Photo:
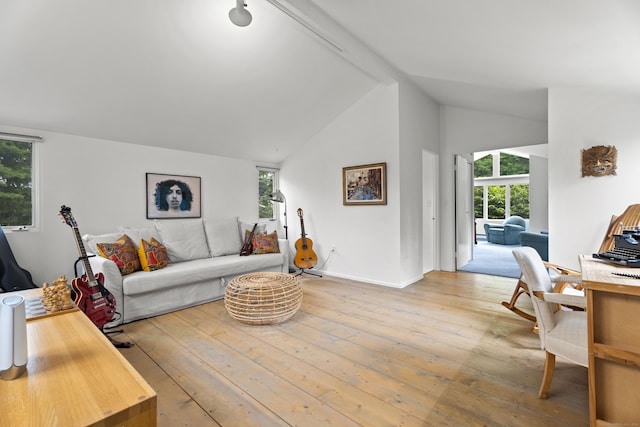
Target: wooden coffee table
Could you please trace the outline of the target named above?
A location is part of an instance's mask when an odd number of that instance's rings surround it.
[[[0,426],[43,426],[47,425],[76,426],[155,426],[157,418],[157,397],[155,392],[104,336],[85,314],[78,310],[71,310],[62,314],[35,318],[27,320],[28,354],[27,373],[12,381],[0,381],[0,395],[2,399],[0,415]],[[23,295],[27,299],[41,294],[41,288],[26,291],[0,294],[0,298],[13,294]]]

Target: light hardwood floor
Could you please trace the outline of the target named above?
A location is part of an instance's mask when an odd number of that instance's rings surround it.
[[[509,299],[517,280],[470,273],[431,272],[421,281],[401,290],[330,277],[301,279],[304,295],[301,310],[289,321],[276,325],[248,326],[229,318],[222,300],[123,326],[126,332],[118,340],[131,339],[137,346],[120,350],[158,393],[158,426],[428,426],[588,426],[588,386],[586,369],[558,359],[548,400],[536,397],[542,374],[544,356],[530,322],[501,307],[500,302]],[[530,310],[530,301],[518,305]]]

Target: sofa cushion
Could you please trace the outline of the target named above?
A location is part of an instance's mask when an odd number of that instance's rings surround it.
[[[136,247],[136,250],[139,250],[141,241],[143,239],[150,243],[152,237],[159,242],[161,242],[161,238],[159,232],[155,226],[145,227],[140,227],[122,226],[118,228],[120,232],[128,235],[131,239]]]
[[[206,220],[204,223],[205,231],[211,256],[219,256],[235,254],[239,253],[242,243],[238,230],[238,217],[224,219]]]
[[[139,261],[138,254],[132,241],[125,233],[116,242],[110,243],[97,243],[97,249],[99,254],[103,257],[111,260],[115,262],[123,276],[140,270],[141,266]]]
[[[263,233],[258,233],[254,234],[253,243],[253,254],[279,253],[278,236],[276,231],[269,234]]]
[[[123,234],[121,231],[117,233],[110,233],[98,235],[94,235],[86,234],[82,236],[83,243],[87,252],[93,254],[99,254],[97,247],[97,243],[112,243],[117,241]]]
[[[238,255],[232,255],[210,258],[178,263],[171,263],[166,267],[151,274],[142,271],[131,274],[123,278],[123,294],[132,295],[155,291],[159,289],[182,286],[200,282],[205,282],[232,275],[238,275],[282,265],[284,260],[283,255],[274,253],[257,256],[242,257]]]
[[[149,242],[144,239],[141,239],[138,253],[142,269],[148,272],[162,269],[168,265],[169,259],[166,247],[159,242],[155,238],[151,237]]]
[[[205,234],[203,222],[200,218],[196,220],[174,220],[164,221],[156,220],[156,227],[160,233],[161,241],[167,249],[170,261],[177,262],[206,258],[210,256]]]

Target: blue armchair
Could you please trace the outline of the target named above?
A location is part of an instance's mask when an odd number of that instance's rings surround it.
[[[484,225],[486,237],[488,242],[492,243],[508,245],[516,245],[520,244],[520,233],[526,230],[526,222],[521,216],[511,216],[504,221],[502,225],[494,225],[486,224]]]
[[[528,246],[533,248],[539,253],[541,258],[545,261],[549,261],[548,250],[548,231],[543,231],[539,233],[525,231],[520,234],[520,242],[521,246]]]

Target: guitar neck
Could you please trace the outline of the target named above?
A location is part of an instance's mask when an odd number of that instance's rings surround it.
[[[72,227],[77,246],[83,265],[86,274],[89,288],[98,284],[95,280],[93,272],[85,249],[82,240],[78,227]]]
[[[306,247],[307,244],[306,239],[306,234],[304,226],[304,222],[301,216],[300,220],[301,224],[301,238],[303,243],[303,247],[307,248]]]

